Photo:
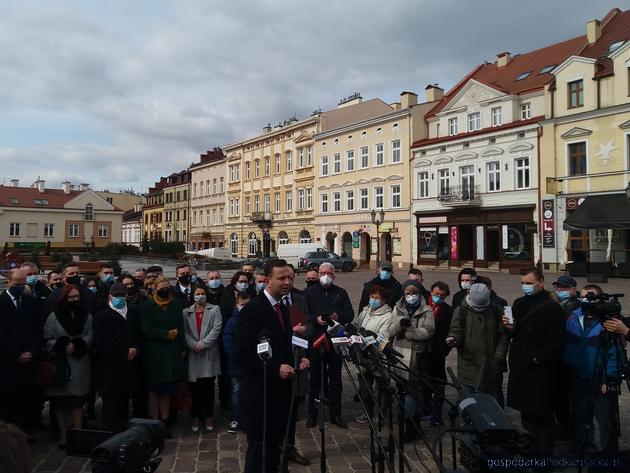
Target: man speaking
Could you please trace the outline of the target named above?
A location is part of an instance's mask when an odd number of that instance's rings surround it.
[[[265,454],[266,462],[265,472],[277,472],[280,459],[280,448],[289,413],[291,393],[291,378],[295,375],[291,337],[292,331],[288,308],[283,305],[282,299],[291,289],[292,270],[283,259],[271,259],[264,265],[264,273],[267,280],[266,287],[248,304],[242,310],[238,321],[235,344],[235,361],[243,371],[241,386],[239,426],[247,435],[248,447],[246,456],[245,473],[257,473],[263,471],[263,404],[264,392],[263,363],[257,354],[257,345],[263,336],[267,338],[271,347],[271,357],[267,361],[267,413],[266,438],[267,442]],[[308,369],[309,361],[304,357],[300,362],[299,369]]]

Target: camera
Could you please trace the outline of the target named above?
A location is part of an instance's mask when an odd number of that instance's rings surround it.
[[[613,294],[602,293],[600,294],[596,294],[592,292],[588,292],[582,300],[582,308],[586,315],[597,319],[602,323],[620,315],[621,311],[621,305],[619,301],[619,298],[624,296],[624,294],[617,293]]]

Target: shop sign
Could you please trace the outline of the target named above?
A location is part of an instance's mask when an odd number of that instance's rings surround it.
[[[41,249],[46,247],[46,242],[16,242],[13,244],[13,248],[18,249]]]
[[[450,228],[450,257],[451,261],[459,259],[458,254],[458,227],[454,226]]]
[[[508,230],[508,226],[506,225],[502,225],[502,249],[506,251],[509,247]]]
[[[542,202],[543,216],[542,220],[543,230],[543,248],[555,248],[555,221],[554,200],[543,200]]]
[[[449,217],[445,216],[438,216],[436,217],[419,217],[418,220],[418,224],[447,223]]]
[[[383,222],[378,226],[378,230],[380,233],[384,233],[392,231],[394,228],[394,223],[392,222]]]
[[[582,203],[585,199],[582,197],[569,197],[567,198],[566,199],[566,209],[567,211],[571,211],[577,209]]]
[[[352,248],[360,248],[360,237],[358,236],[354,236],[353,234],[352,241]]]

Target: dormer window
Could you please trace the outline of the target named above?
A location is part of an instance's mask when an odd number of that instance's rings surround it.
[[[624,41],[617,41],[609,46],[608,54],[611,54],[624,44]]]
[[[545,66],[540,72],[539,75],[550,73],[556,66],[557,65],[547,65],[549,66]]]
[[[584,105],[584,94],[583,79],[574,81],[567,83],[568,103],[568,108],[573,108],[580,107]]]
[[[518,81],[526,79],[531,73],[531,71],[527,71],[527,72],[522,73],[514,80]]]
[[[91,204],[87,204],[85,207],[85,214],[84,219],[87,221],[92,221],[94,216],[93,205]]]

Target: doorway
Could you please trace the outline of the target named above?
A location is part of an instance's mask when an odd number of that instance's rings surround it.
[[[473,261],[474,255],[474,235],[473,231],[474,229],[473,225],[463,225],[458,227],[458,245],[459,257],[460,261]]]
[[[381,235],[381,241],[379,255],[381,261],[392,261],[392,241],[391,234],[388,232]]]
[[[492,262],[500,262],[500,245],[499,228],[497,225],[493,225],[486,228],[486,238],[487,242],[486,253],[486,257],[487,261]]]
[[[332,252],[334,252],[334,242],[335,236],[332,232],[328,232],[326,235],[326,249]]]
[[[369,233],[363,231],[360,238],[360,259],[361,265],[369,265],[371,257],[371,239]]]
[[[343,246],[342,247],[342,252],[341,256],[345,256],[352,257],[352,236],[349,232],[345,232],[342,237]]]

